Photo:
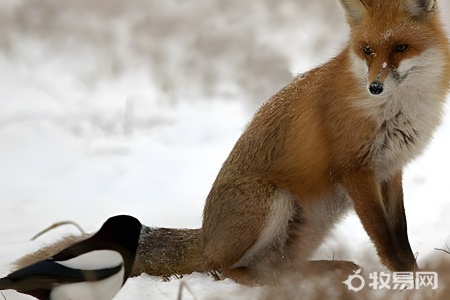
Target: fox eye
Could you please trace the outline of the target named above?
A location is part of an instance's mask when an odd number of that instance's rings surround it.
[[[394,50],[396,53],[400,53],[404,52],[409,48],[408,45],[404,44],[398,44],[400,45],[396,45],[394,48]]]
[[[363,52],[367,55],[374,55],[374,52],[372,50],[370,46],[366,45],[362,46],[362,48]]]

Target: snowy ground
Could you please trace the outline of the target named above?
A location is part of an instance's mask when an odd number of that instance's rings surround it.
[[[13,260],[66,232],[77,232],[69,227],[58,229],[34,242],[28,241],[34,234],[56,221],[74,219],[88,231],[95,231],[110,215],[129,214],[136,216],[146,225],[195,228],[200,226],[203,202],[221,164],[259,104],[290,80],[292,74],[301,73],[331,57],[345,41],[346,29],[342,15],[334,1],[324,0],[311,5],[309,1],[198,1],[194,4],[182,0],[148,1],[97,1],[81,0],[70,3],[53,0],[34,2],[5,0],[0,3],[0,190],[0,242],[0,276],[6,274]],[[407,216],[412,247],[419,253],[419,264],[436,253],[435,248],[450,246],[450,186],[448,182],[450,166],[450,111],[426,153],[407,168],[404,179]],[[365,256],[374,252],[357,218],[350,214],[315,256],[324,259],[348,259],[364,265]],[[261,289],[240,286],[228,280],[217,282],[203,275],[193,274],[182,279],[198,299],[257,299]],[[144,275],[129,280],[116,299],[177,299],[179,280],[167,282]],[[442,7],[449,17],[450,5],[443,1]],[[20,299],[15,295],[5,292],[7,300]],[[183,299],[192,299],[190,293],[184,290]]]

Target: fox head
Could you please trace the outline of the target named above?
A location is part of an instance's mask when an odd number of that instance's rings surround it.
[[[436,88],[448,88],[448,80],[443,80],[443,73],[448,73],[448,66],[449,54],[447,37],[440,20],[437,7],[437,0],[339,0],[346,13],[351,32],[349,44],[353,70],[357,78],[363,83],[370,94],[379,97],[386,96],[401,88],[409,89],[428,82]]]

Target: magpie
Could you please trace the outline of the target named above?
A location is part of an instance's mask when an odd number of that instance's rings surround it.
[[[142,226],[140,222],[134,217],[125,215],[118,215],[110,218],[105,222],[97,233],[90,237],[61,251],[53,256],[13,272],[0,280],[0,290],[13,289],[20,293],[27,294],[42,300],[111,300],[123,286],[131,272],[135,258]]]

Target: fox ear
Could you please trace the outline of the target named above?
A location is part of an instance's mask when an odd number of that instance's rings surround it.
[[[359,23],[363,18],[366,12],[366,5],[363,0],[339,0],[340,3],[346,12],[347,20],[351,25]]]
[[[429,13],[434,12],[437,8],[437,0],[408,0],[407,3],[407,8],[413,17],[420,17],[418,18],[426,17]]]

